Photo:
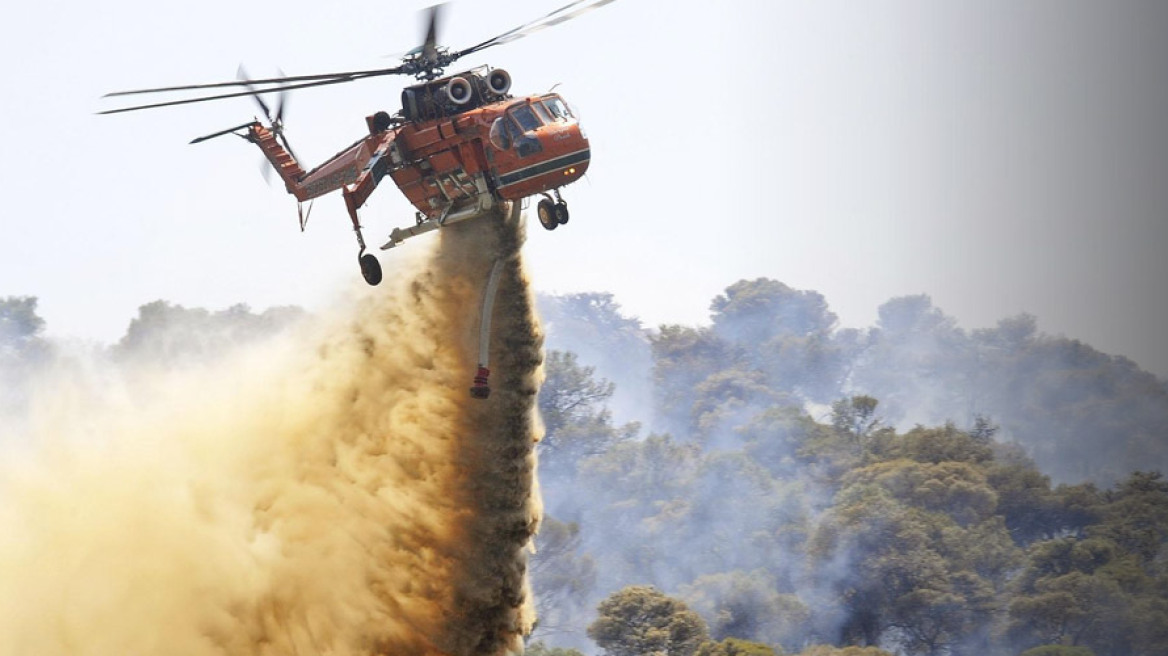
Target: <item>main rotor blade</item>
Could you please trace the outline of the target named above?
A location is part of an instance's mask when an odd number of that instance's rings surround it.
[[[214,138],[228,134],[233,133],[237,130],[250,127],[257,123],[253,121],[207,135],[193,139],[188,143],[193,144],[199,143]]]
[[[437,46],[437,39],[438,25],[442,4],[437,4],[429,7],[429,16],[427,29],[422,46],[424,53],[433,53]]]
[[[349,74],[343,77],[283,86],[259,91],[246,91],[209,96],[141,105],[97,112],[97,114],[114,114],[140,110],[202,102],[238,97],[253,96],[259,93],[267,93],[275,91],[284,91],[349,82],[367,78],[399,73],[400,71],[395,68],[357,74]]]
[[[279,95],[277,98],[277,102],[275,122],[282,124],[288,96],[287,91],[281,90]],[[283,70],[277,69],[281,75],[284,75]]]
[[[265,116],[268,120],[270,124],[274,125],[275,121],[270,108],[261,96],[249,79],[242,62],[237,69],[237,79],[245,83],[244,85],[247,90],[253,93],[253,97],[259,105]]]
[[[541,30],[564,22],[592,10],[613,2],[615,0],[576,0],[541,17],[475,45],[452,54],[454,59],[491,47],[514,41]]]
[[[400,65],[390,68],[308,75],[290,76],[242,81],[240,80],[225,82],[153,88],[122,91],[107,93],[102,97],[111,97],[142,94],[233,87],[253,85],[280,85],[291,82],[327,81],[337,78],[349,78],[358,79],[383,75],[399,74],[403,72]],[[265,91],[275,91],[281,88],[292,88],[278,86]]]

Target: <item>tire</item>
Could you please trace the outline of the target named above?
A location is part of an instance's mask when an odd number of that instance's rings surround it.
[[[556,203],[554,208],[556,219],[559,225],[567,224],[569,220],[569,213],[567,205],[564,201]]]
[[[537,216],[541,225],[548,230],[554,230],[559,224],[558,215],[555,204],[550,200],[545,198],[539,201],[537,208]]]
[[[378,260],[373,254],[365,254],[360,257],[359,261],[362,275],[366,282],[371,286],[377,286],[382,280],[382,270]]]

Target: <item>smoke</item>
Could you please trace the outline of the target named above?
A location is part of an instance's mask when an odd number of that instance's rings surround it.
[[[0,467],[0,654],[337,654],[493,655],[516,651],[534,621],[525,575],[526,551],[540,512],[534,480],[535,398],[540,380],[541,338],[519,256],[521,227],[516,207],[510,215],[448,227],[424,267],[362,294],[343,317],[243,351],[221,364],[121,383],[79,362],[66,363],[37,390],[26,435],[0,436],[6,452]],[[491,399],[478,402],[467,394],[477,360],[478,307],[485,279],[496,256],[505,259],[493,323]]]

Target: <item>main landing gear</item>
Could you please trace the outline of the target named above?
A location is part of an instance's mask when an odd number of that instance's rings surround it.
[[[380,264],[376,257],[371,253],[366,253],[366,246],[362,235],[360,226],[354,218],[354,229],[357,239],[359,247],[358,260],[363,278],[370,286],[376,286],[382,281],[383,275]]]
[[[382,279],[382,270],[378,260],[373,254],[369,253],[359,254],[359,262],[362,275],[365,280],[369,285],[374,286],[378,285]]]
[[[371,286],[376,286],[382,281],[383,275],[379,262],[373,254],[366,252],[366,247],[357,213],[357,204],[352,193],[348,188],[344,188],[343,194],[359,247],[358,260],[363,279]]]
[[[550,231],[555,229],[560,225],[568,223],[569,219],[569,213],[566,202],[561,197],[558,188],[552,191],[555,196],[555,200],[546,194],[543,194],[544,198],[540,200],[537,206],[537,215],[541,225],[546,229]]]

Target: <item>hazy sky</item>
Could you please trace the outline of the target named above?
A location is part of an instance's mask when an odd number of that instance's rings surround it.
[[[532,223],[527,251],[537,289],[554,292],[607,291],[648,324],[705,322],[710,299],[739,278],[764,276],[823,293],[845,326],[870,326],[881,303],[897,295],[925,293],[969,330],[1026,310],[1038,316],[1040,330],[1078,338],[1168,377],[1168,267],[1161,253],[1168,241],[1168,3],[1079,1],[667,2],[620,0],[569,23],[463,60],[508,68],[517,93],[557,88],[580,110],[594,149],[588,179],[565,190],[573,222],[551,234]],[[148,2],[23,3],[7,10],[0,32],[6,84],[0,110],[0,176],[6,193],[0,247],[0,295],[36,295],[53,334],[110,342],[120,337],[139,305],[157,299],[218,309],[234,303],[320,307],[358,279],[356,248],[339,195],[318,201],[306,233],[298,233],[292,197],[261,181],[258,150],[233,137],[188,147],[191,138],[249,120],[256,111],[247,99],[119,116],[92,114],[118,104],[98,99],[110,90],[231,79],[242,61],[257,75],[382,67],[420,41],[419,3],[355,2],[342,9],[297,0],[261,8],[214,0],[171,7]],[[360,137],[367,113],[395,109],[403,80],[381,79],[296,93],[289,101],[287,136],[310,167]],[[553,9],[566,0],[460,1],[447,6],[442,42],[463,48]],[[412,222],[412,210],[387,179],[363,214],[368,242],[380,243],[393,227]],[[390,276],[402,252],[379,254]],[[401,249],[425,249],[422,238]]]

